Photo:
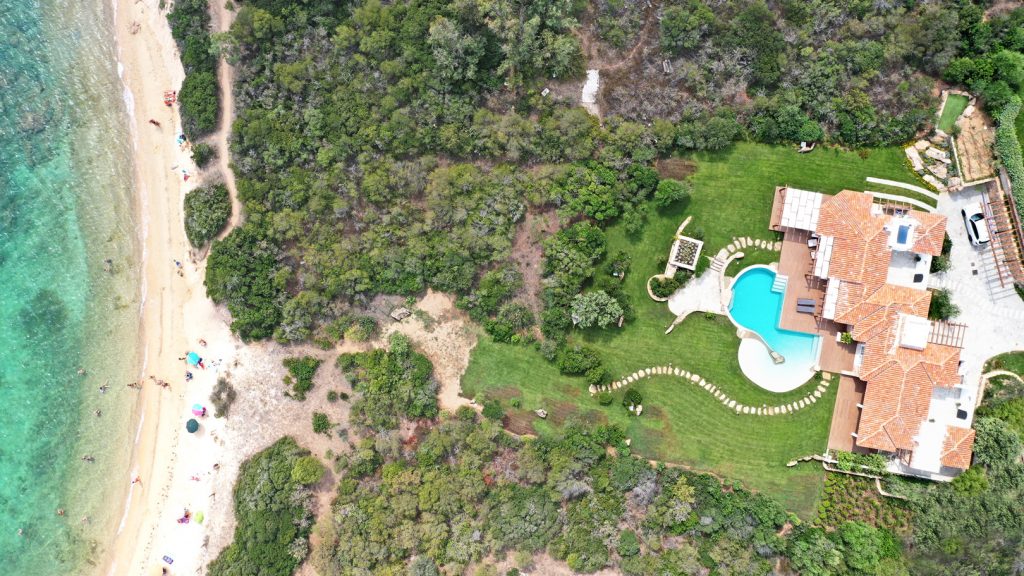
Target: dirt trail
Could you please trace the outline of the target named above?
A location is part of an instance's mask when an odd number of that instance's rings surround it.
[[[221,56],[218,66],[218,80],[221,107],[218,130],[210,137],[217,152],[218,167],[230,196],[232,207],[231,217],[228,225],[218,238],[223,238],[232,230],[241,224],[243,208],[239,200],[233,172],[230,166],[230,158],[229,139],[234,118],[233,74],[235,69]],[[225,1],[215,0],[211,4],[211,10],[214,32],[225,32],[229,30],[235,16],[235,12],[227,10]]]

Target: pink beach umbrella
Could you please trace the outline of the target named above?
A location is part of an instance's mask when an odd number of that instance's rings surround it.
[[[197,416],[202,416],[204,411],[204,410],[203,406],[197,403],[193,405],[192,409],[192,413]]]

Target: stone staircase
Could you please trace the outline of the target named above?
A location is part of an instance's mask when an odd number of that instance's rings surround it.
[[[721,273],[725,269],[727,260],[717,256],[711,259],[710,269],[716,273]]]
[[[774,292],[780,293],[784,292],[788,284],[788,276],[780,274],[776,274],[774,281],[772,285],[771,290]]]

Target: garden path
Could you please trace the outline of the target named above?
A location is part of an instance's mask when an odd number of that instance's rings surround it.
[[[594,395],[600,392],[608,392],[622,388],[653,376],[667,376],[679,378],[683,384],[690,384],[697,385],[713,396],[725,406],[739,414],[765,416],[770,416],[791,413],[807,407],[815,403],[826,391],[830,384],[830,380],[822,379],[814,391],[796,401],[774,406],[763,405],[759,407],[746,406],[736,401],[699,375],[670,365],[653,367],[639,370],[624,378],[613,382],[608,385],[590,387],[590,394]]]

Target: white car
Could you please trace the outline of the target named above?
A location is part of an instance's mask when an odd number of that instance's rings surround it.
[[[978,201],[964,206],[961,211],[967,231],[968,237],[971,243],[976,246],[981,246],[986,244],[990,241],[988,229],[984,216],[982,205]]]

